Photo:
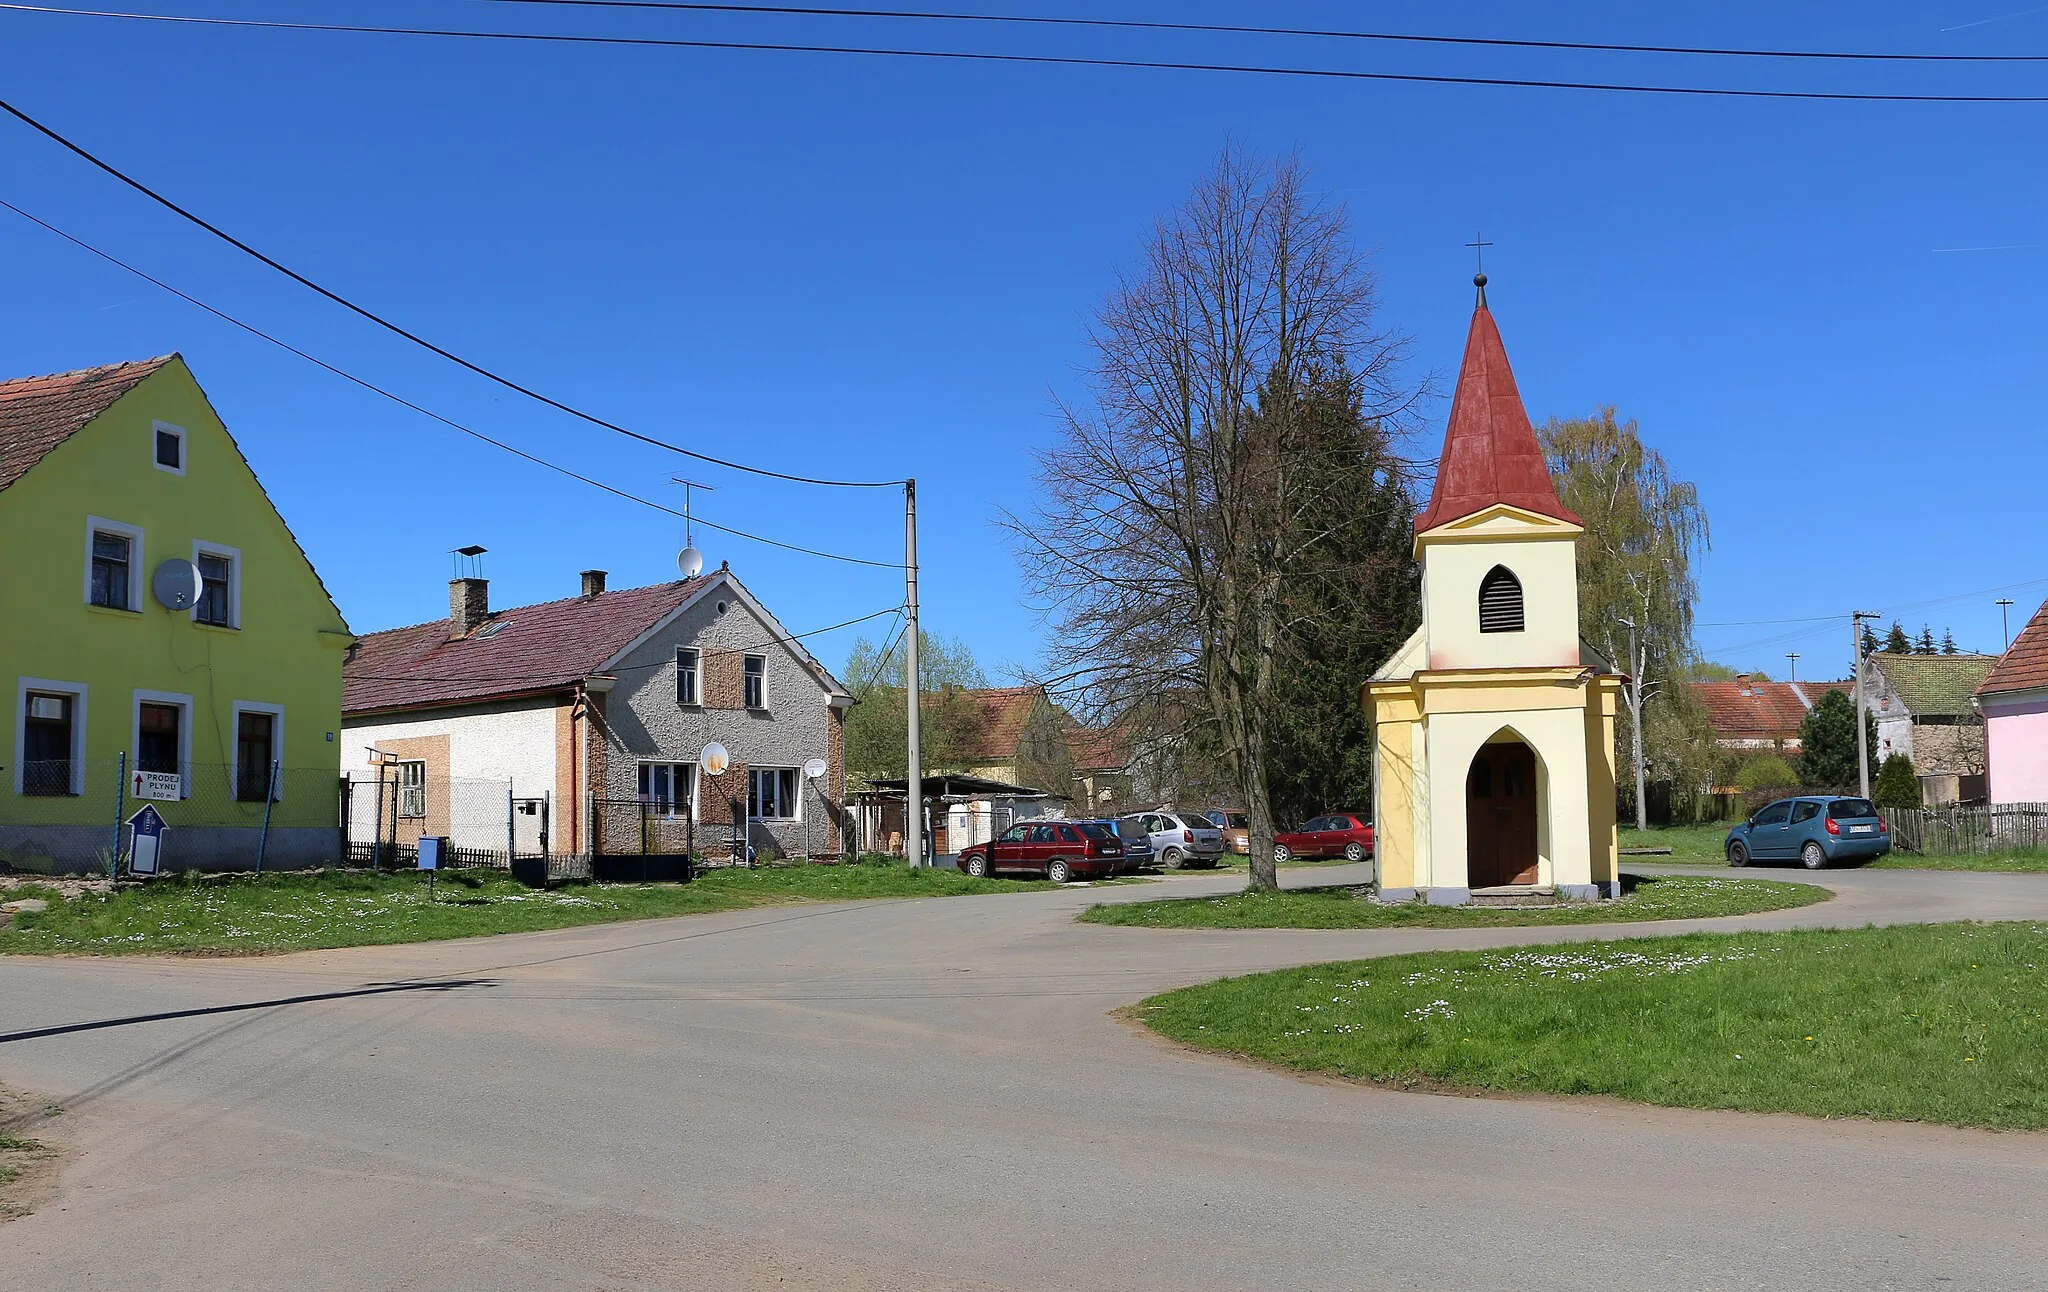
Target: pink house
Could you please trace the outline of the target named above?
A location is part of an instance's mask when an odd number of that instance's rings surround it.
[[[1994,803],[2048,802],[2048,604],[2043,604],[1977,690],[1974,698],[1985,719],[1989,800]]]

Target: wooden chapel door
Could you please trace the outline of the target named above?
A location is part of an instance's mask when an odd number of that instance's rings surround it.
[[[1534,751],[1520,742],[1487,744],[1475,757],[1468,776],[1467,805],[1468,884],[1474,888],[1534,884],[1538,878],[1536,775]]]

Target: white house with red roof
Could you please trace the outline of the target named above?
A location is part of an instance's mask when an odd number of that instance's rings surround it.
[[[2044,603],[1975,691],[1974,702],[1984,716],[1989,800],[1992,804],[2048,802],[2048,603]]]
[[[1435,904],[1465,904],[1475,890],[1542,891],[1588,898],[1618,894],[1613,727],[1622,678],[1579,634],[1575,543],[1584,528],[1555,491],[1486,299],[1482,276],[1433,491],[1415,526],[1414,554],[1423,566],[1423,618],[1418,631],[1364,688],[1362,698],[1375,724],[1375,812],[1378,879],[1383,898],[1423,896]]]
[[[725,567],[699,577],[638,588],[607,590],[605,571],[583,571],[578,596],[495,611],[482,577],[451,580],[449,618],[363,636],[344,665],[342,768],[391,783],[390,802],[378,806],[385,832],[406,844],[424,835],[448,835],[464,846],[458,788],[468,780],[508,781],[512,797],[547,803],[553,854],[589,853],[607,805],[646,804],[654,817],[691,821],[699,851],[720,850],[735,821],[745,820],[749,841],[787,855],[838,856],[844,816],[843,719],[849,693]],[[730,753],[729,767],[702,766],[701,752],[714,743]],[[604,852],[631,851],[609,837]]]

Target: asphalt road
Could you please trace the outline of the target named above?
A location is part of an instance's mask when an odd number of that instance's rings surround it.
[[[1308,1080],[1178,1051],[1112,1018],[1111,1010],[1163,988],[1284,964],[1391,953],[1675,931],[1673,923],[1556,929],[1216,932],[1108,928],[1071,921],[1087,903],[1233,888],[1237,876],[1195,876],[1139,887],[759,910],[469,941],[244,960],[0,960],[0,1080],[63,1102],[51,1131],[74,1154],[58,1197],[0,1231],[0,1285],[29,1289],[952,1289],[1710,1289],[2048,1288],[2048,1136],[1642,1108],[1617,1102],[1448,1098]],[[2048,877],[1832,871],[1833,902],[1712,925],[1749,928],[1961,918],[2048,918]],[[1340,871],[1288,872],[1289,883],[1326,882]]]

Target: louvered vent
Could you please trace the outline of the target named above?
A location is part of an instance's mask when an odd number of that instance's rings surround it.
[[[1524,608],[1522,587],[1515,575],[1504,567],[1496,566],[1486,575],[1481,585],[1479,600],[1480,631],[1484,633],[1521,632],[1524,628]]]

